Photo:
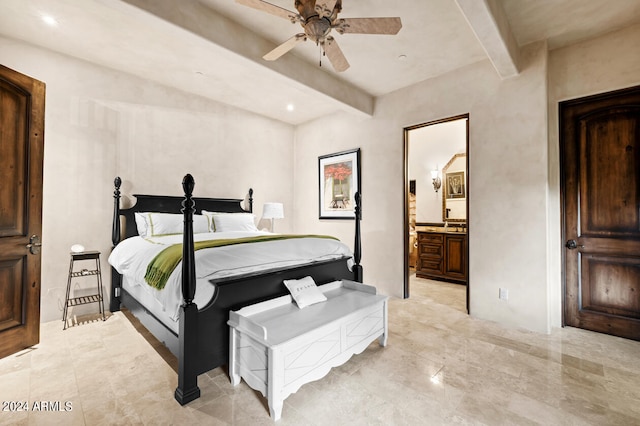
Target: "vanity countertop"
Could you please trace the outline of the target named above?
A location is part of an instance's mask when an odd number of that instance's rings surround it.
[[[441,226],[416,226],[416,232],[426,232],[443,233],[462,234],[466,234],[466,227],[451,225],[447,227]]]

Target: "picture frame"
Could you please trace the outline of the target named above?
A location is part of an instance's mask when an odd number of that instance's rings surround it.
[[[355,202],[354,197],[355,193],[360,191],[361,181],[360,158],[360,148],[349,150],[321,156],[318,159],[319,197],[319,219],[355,219]]]
[[[465,175],[465,171],[457,171],[455,172],[447,172],[445,180],[445,193],[447,199],[466,199]]]

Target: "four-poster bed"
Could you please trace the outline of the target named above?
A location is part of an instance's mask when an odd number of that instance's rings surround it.
[[[112,283],[110,308],[112,312],[124,307],[130,310],[152,334],[166,345],[178,359],[178,384],[175,394],[176,400],[183,405],[199,397],[201,392],[197,385],[197,375],[228,363],[229,351],[229,331],[227,323],[230,312],[251,304],[289,294],[282,281],[310,276],[320,285],[342,279],[362,282],[362,268],[360,264],[360,195],[355,193],[355,240],[353,256],[344,254],[300,264],[207,279],[203,285],[200,278],[198,288],[211,292],[201,307],[196,302],[196,257],[194,247],[194,212],[248,213],[253,211],[253,191],[249,189],[248,210],[243,209],[241,199],[208,198],[193,197],[195,181],[188,173],[183,180],[184,197],[169,196],[135,195],[137,202],[133,207],[120,209],[120,178],[115,178],[114,213],[112,231],[112,240],[114,248],[131,237],[137,236],[136,215],[145,212],[183,214],[181,278],[181,303],[179,309],[179,319],[174,327],[146,302],[139,291],[125,285],[125,277],[112,267]]]

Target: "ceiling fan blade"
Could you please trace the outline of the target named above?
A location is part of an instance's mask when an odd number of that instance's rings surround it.
[[[316,0],[315,7],[316,12],[318,13],[320,17],[327,17],[331,16],[338,0]]]
[[[295,35],[268,53],[263,56],[263,59],[270,61],[273,61],[279,58],[283,55],[288,52],[301,42],[306,41],[307,37],[305,33],[301,33]]]
[[[342,51],[333,37],[327,37],[322,46],[325,53],[332,65],[334,69],[338,72],[342,72],[348,69],[350,65],[347,60]]]
[[[385,18],[351,18],[339,19],[334,27],[337,32],[341,34],[347,33],[370,34],[388,34],[392,35],[397,34],[402,27],[401,19],[398,17],[389,17]]]
[[[262,11],[290,20],[293,23],[300,22],[302,19],[298,13],[291,11],[261,0],[236,0],[236,4],[237,3]]]

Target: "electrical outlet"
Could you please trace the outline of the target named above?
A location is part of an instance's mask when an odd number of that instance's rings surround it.
[[[499,299],[504,300],[508,300],[508,290],[503,288],[499,288]]]

